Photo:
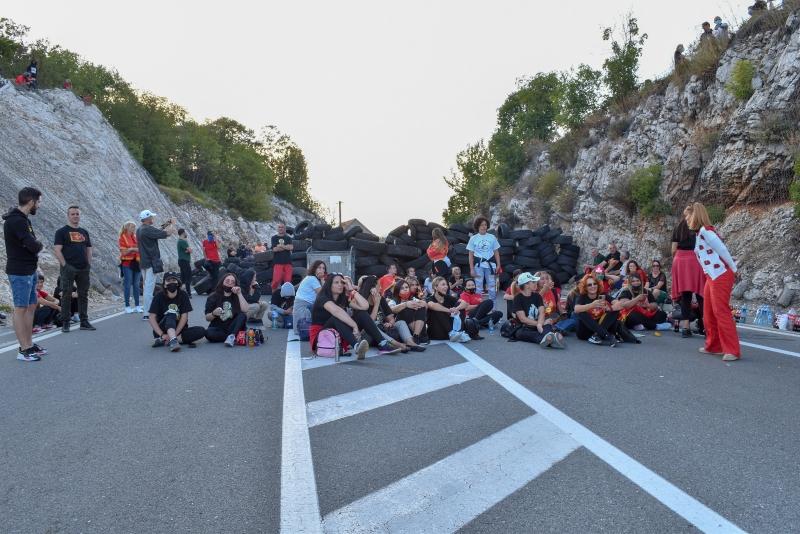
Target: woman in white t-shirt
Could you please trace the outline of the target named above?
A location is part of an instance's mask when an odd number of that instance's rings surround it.
[[[311,321],[311,311],[317,295],[320,291],[327,274],[327,268],[324,261],[318,260],[313,262],[307,276],[300,283],[295,294],[295,298],[293,310],[293,328],[295,333],[298,333],[298,329],[299,319],[304,318]]]
[[[499,251],[500,245],[496,237],[488,232],[489,221],[486,217],[480,216],[475,219],[474,229],[478,232],[471,237],[467,245],[469,257],[470,273],[476,283],[478,292],[482,295],[484,286],[484,278],[488,289],[489,298],[494,304],[496,296],[496,276],[502,272]]]

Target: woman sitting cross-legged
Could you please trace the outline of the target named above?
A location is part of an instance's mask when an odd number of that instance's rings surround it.
[[[460,312],[466,309],[467,303],[457,299],[450,294],[448,281],[444,277],[438,276],[432,280],[433,293],[427,300],[428,317],[427,318],[428,334],[431,340],[449,340],[453,342],[468,342],[472,338],[462,330]]]
[[[427,303],[417,297],[418,286],[412,288],[416,281],[411,280],[411,284],[406,280],[400,280],[395,285],[393,292],[393,297],[388,303],[392,311],[396,316],[396,320],[404,322],[411,332],[413,343],[417,345],[424,345],[428,344],[429,340],[425,331],[427,315]]]
[[[229,347],[233,347],[238,333],[245,330],[247,318],[246,311],[249,307],[238,284],[238,278],[233,273],[228,273],[219,281],[215,290],[208,298],[205,307],[205,315],[210,324],[206,330],[206,337],[209,342],[222,342]]]
[[[629,273],[626,277],[626,283],[616,298],[622,303],[634,300],[639,301],[633,307],[623,311],[620,318],[626,326],[635,330],[668,330],[672,328],[671,323],[667,322],[667,314],[659,308],[655,298],[650,291],[644,288],[639,273]]]
[[[498,310],[493,310],[493,302],[488,299],[483,299],[481,294],[477,294],[477,287],[475,281],[471,278],[464,281],[464,290],[458,299],[467,303],[466,311],[466,316],[476,320],[479,327],[484,327],[488,326],[490,322],[497,324],[503,316],[502,312]]]
[[[623,303],[610,297],[601,291],[600,283],[592,272],[583,277],[578,286],[578,295],[575,302],[574,310],[578,317],[577,337],[582,340],[587,340],[591,343],[615,346],[619,338],[624,341],[639,343],[638,339],[630,333],[620,321],[619,316],[621,310],[630,308],[641,302],[641,297]]]
[[[378,344],[380,353],[391,353],[395,351],[389,342],[384,339],[368,312],[369,304],[365,298],[355,289],[350,278],[338,273],[334,273],[328,276],[314,303],[311,318],[311,327],[309,333],[312,350],[316,351],[316,340],[320,331],[327,328],[335,329],[346,343],[354,348],[358,359],[364,359],[369,347],[369,342],[360,335],[363,329],[372,339],[381,340]],[[352,317],[347,313],[348,307],[352,313]]]
[[[544,347],[564,348],[563,337],[560,333],[553,332],[552,324],[546,321],[545,305],[539,292],[539,277],[526,272],[519,275],[517,280],[518,294],[514,297],[512,307],[513,319],[522,326],[514,332],[513,340],[537,343]]]
[[[390,342],[392,346],[405,353],[410,351],[423,352],[425,349],[414,342],[413,336],[406,322],[402,320],[398,320],[385,298],[381,295],[377,285],[377,278],[373,276],[362,276],[359,280],[358,288],[359,292],[368,302],[370,316],[380,331],[384,339]],[[377,346],[379,340],[371,340],[373,346]]]

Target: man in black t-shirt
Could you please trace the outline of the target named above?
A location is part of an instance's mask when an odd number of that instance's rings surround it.
[[[167,272],[164,276],[164,291],[155,295],[148,310],[148,320],[153,330],[154,341],[153,347],[167,346],[173,352],[180,350],[179,344],[184,344],[190,347],[195,347],[194,342],[202,338],[205,334],[205,329],[201,327],[188,327],[188,315],[192,308],[189,296],[184,290],[180,289],[181,283],[181,278],[179,274],[174,272]]]
[[[538,282],[540,278],[525,271],[517,278],[517,285],[520,291],[513,299],[512,309],[513,319],[523,326],[514,335],[514,340],[536,343],[543,347],[564,348],[562,335],[552,331],[552,325],[543,323],[546,319],[543,299],[538,291]]]
[[[286,225],[280,222],[277,227],[277,235],[271,236],[271,248],[273,252],[273,275],[271,287],[273,293],[285,282],[291,282],[292,278],[292,271],[291,254],[293,250],[292,238],[286,232]]]
[[[77,286],[79,319],[80,318],[80,330],[93,330],[97,329],[88,322],[88,292],[90,284],[90,267],[92,259],[92,246],[88,231],[80,227],[80,208],[75,205],[68,207],[68,224],[56,231],[54,242],[54,254],[62,267],[60,275],[63,295],[61,316],[62,324],[62,332],[70,332],[71,289],[74,281]]]

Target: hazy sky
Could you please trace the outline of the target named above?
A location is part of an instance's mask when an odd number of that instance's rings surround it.
[[[31,37],[46,37],[94,62],[115,68],[134,86],[166,97],[186,108],[198,120],[226,115],[256,129],[271,123],[292,137],[308,157],[312,194],[328,208],[343,200],[343,219],[357,217],[375,232],[383,233],[412,217],[438,221],[450,193],[442,178],[453,167],[457,151],[493,132],[498,107],[515,87],[515,79],[541,71],[562,70],[583,62],[599,68],[608,53],[608,44],[601,39],[601,27],[620,22],[623,14],[631,9],[639,19],[640,28],[649,34],[641,69],[642,79],[667,72],[676,43],[690,44],[700,32],[700,23],[717,15],[738,24],[752,1],[724,0],[620,1],[616,0],[530,1],[384,1],[182,2],[138,0],[119,10],[114,2],[87,0],[80,3],[41,1],[5,3],[0,14],[31,27]]]

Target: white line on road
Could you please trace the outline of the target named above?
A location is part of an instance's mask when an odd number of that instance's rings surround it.
[[[454,532],[489,508],[520,489],[579,447],[578,443],[540,415],[533,415],[439,461],[329,514],[323,520],[324,531],[331,533],[375,532],[410,533],[429,533]]]
[[[33,341],[37,342],[51,338],[56,336],[62,334],[60,328],[55,331],[42,335],[33,337]],[[99,323],[109,319],[117,317],[126,313],[123,311],[116,313],[93,320],[92,321],[93,324]],[[4,353],[13,350],[18,349],[19,345],[17,342],[13,344],[2,348],[0,348],[0,353]]]
[[[800,358],[800,353],[771,347],[762,345],[743,341],[739,341],[741,345],[763,350],[777,353]]]
[[[301,364],[301,344],[287,341],[286,352],[283,405],[281,467],[281,503],[280,507],[281,525],[281,532],[285,534],[306,533],[321,534],[321,520],[310,445]]]
[[[311,402],[307,404],[308,426],[312,427],[399,402],[481,377],[483,373],[470,363],[463,363],[452,366],[427,372],[404,378]]]
[[[714,532],[735,533],[744,532],[735,525],[645,466],[621,451],[529,390],[461,344],[450,343],[451,347],[464,358],[472,363],[513,395],[557,426],[586,448],[670,509],[704,532]]]
[[[795,338],[796,339],[800,339],[800,334],[790,332],[786,331],[782,331],[777,329],[770,329],[762,327],[758,327],[736,324],[737,328],[746,330],[750,331],[759,332],[765,334],[772,334]]]

